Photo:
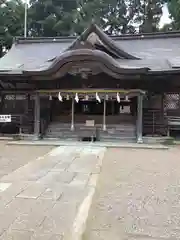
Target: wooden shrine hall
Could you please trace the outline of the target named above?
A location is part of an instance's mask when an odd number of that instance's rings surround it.
[[[106,35],[97,25],[92,24],[79,37],[31,38],[16,38],[11,48],[0,60],[0,135],[7,135],[31,136],[35,139],[55,139],[93,141],[136,141],[142,144],[144,136],[165,136],[173,134],[173,130],[179,130],[180,98],[180,36],[180,32],[110,36]]]

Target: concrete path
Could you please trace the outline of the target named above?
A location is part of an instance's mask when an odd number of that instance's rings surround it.
[[[64,146],[55,148],[48,153],[0,178],[0,240],[42,240],[55,240],[78,239],[79,233],[83,231],[83,225],[88,212],[89,203],[90,203],[94,187],[96,183],[100,170],[104,153],[106,149],[89,147]]]
[[[180,239],[180,149],[173,148],[167,151],[157,150],[117,149],[109,149],[106,153],[103,162],[102,170],[99,179],[91,210],[89,215],[86,232],[83,239],[86,240],[136,240],[173,240]]]

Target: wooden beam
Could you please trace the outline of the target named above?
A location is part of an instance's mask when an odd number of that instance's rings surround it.
[[[128,89],[130,90],[124,89],[71,89],[69,90],[65,89],[67,90],[61,89],[55,89],[49,90],[43,89],[45,90],[41,89],[43,90],[37,90],[34,92],[45,93],[49,94],[52,93],[59,93],[57,92],[66,93],[85,93],[83,94],[90,93],[118,93],[116,92],[124,94],[137,93],[145,94],[145,91],[144,91],[140,89]]]

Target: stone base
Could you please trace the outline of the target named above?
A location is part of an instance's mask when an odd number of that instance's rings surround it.
[[[33,135],[32,138],[33,141],[37,141],[41,139],[40,136],[41,135]]]
[[[137,140],[138,145],[139,144],[142,144],[143,142],[142,136],[141,138],[140,136]]]

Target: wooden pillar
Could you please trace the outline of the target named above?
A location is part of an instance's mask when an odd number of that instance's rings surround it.
[[[5,94],[1,94],[1,99],[0,108],[0,112],[2,115],[4,106],[5,98]]]
[[[142,128],[143,120],[142,122],[143,114],[143,95],[141,94],[139,94],[137,101],[138,101],[137,108],[137,143],[143,143],[142,132]]]
[[[25,106],[25,114],[28,114],[29,113],[30,99],[30,94],[28,94],[26,95]]]
[[[40,136],[40,98],[39,93],[36,93],[35,96],[34,112],[34,136],[36,140],[38,140]]]
[[[103,131],[106,131],[106,99],[104,99],[104,103],[103,114]]]
[[[74,102],[74,98],[72,98],[72,105],[71,118],[71,131],[74,131],[74,104],[75,106]]]

